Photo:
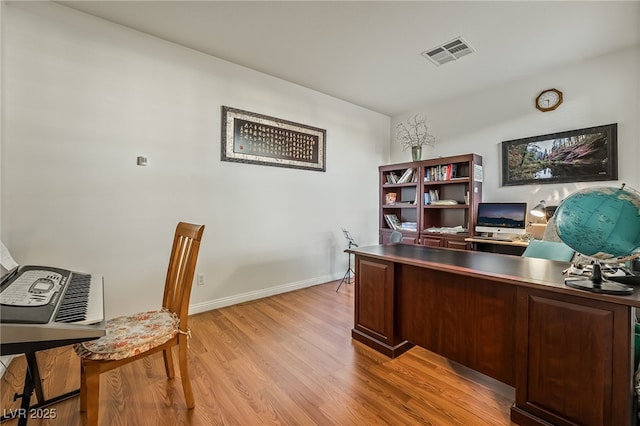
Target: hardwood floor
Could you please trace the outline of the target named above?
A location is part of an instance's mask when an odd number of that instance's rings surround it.
[[[396,359],[390,359],[351,339],[354,285],[345,285],[336,293],[337,281],[191,316],[190,323],[193,337],[190,341],[190,373],[196,401],[195,409],[187,411],[179,378],[167,381],[161,355],[153,356],[102,375],[100,399],[100,425],[245,425],[268,424],[303,425],[359,425],[396,424],[409,425],[510,425],[509,410],[514,400],[514,389],[416,346]],[[68,347],[38,354],[45,395],[51,397],[79,387],[79,360]],[[0,400],[4,411],[19,408],[19,401],[13,402],[13,392],[21,392],[26,361],[21,356],[13,362],[3,379]],[[29,419],[29,425],[82,425],[83,421],[79,409],[79,397],[53,405],[55,419]],[[15,425],[18,421],[12,420],[4,424]]]

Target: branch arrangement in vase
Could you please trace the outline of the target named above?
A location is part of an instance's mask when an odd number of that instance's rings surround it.
[[[435,146],[436,141],[434,136],[430,132],[430,128],[426,121],[426,118],[417,113],[405,122],[398,123],[396,127],[396,139],[401,145],[404,151],[405,150],[411,147],[414,160],[419,160],[421,156],[421,152],[422,146]]]

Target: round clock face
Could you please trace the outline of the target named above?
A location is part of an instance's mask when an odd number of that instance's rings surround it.
[[[557,108],[562,102],[562,93],[556,89],[550,89],[542,92],[536,99],[536,108],[544,112],[553,110]]]

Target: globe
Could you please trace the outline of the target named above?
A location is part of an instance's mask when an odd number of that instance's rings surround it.
[[[604,187],[594,187],[583,189],[572,194],[559,205],[555,213],[556,230],[561,240],[576,251],[581,254],[603,260],[629,255],[640,247],[640,194],[623,186],[622,188]]]
[[[578,253],[596,259],[591,277],[586,279],[565,278],[565,284],[572,287],[595,292],[615,294],[631,294],[634,288],[603,279],[599,262],[610,259],[615,259],[633,254],[640,249],[640,194],[623,186],[621,188],[605,187],[592,187],[575,192],[561,202],[554,215],[556,230],[560,239]]]

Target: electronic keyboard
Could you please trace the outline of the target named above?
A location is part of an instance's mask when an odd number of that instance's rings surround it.
[[[0,342],[2,354],[8,353],[9,347],[22,344],[31,348],[56,347],[55,342],[77,342],[102,337],[105,333],[103,295],[103,275],[78,273],[59,268],[38,266],[26,266],[19,269],[12,277],[2,284],[0,291]]]

